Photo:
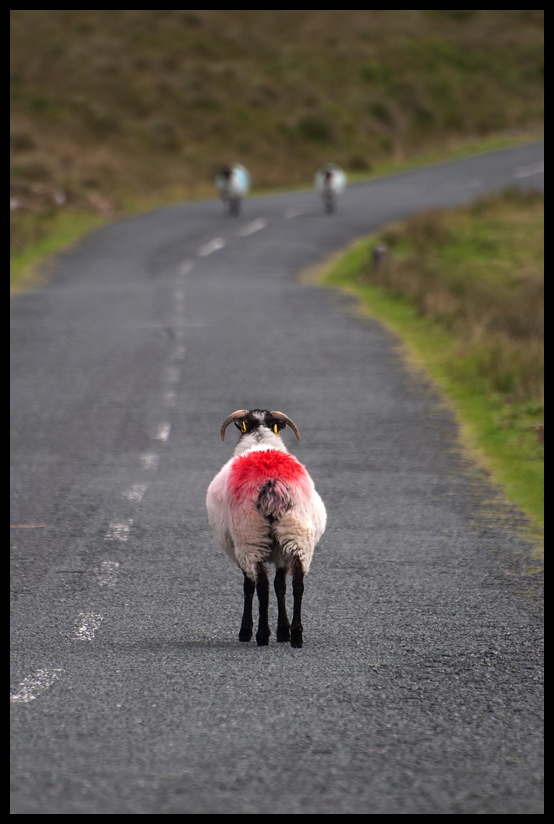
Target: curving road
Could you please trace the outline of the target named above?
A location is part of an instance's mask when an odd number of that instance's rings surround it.
[[[349,187],[333,217],[327,217],[311,192],[250,198],[239,219],[225,218],[217,201],[184,204],[122,221],[90,235],[59,261],[47,287],[12,300],[12,451],[11,516],[12,586],[12,813],[19,814],[256,814],[365,813],[536,814],[542,812],[542,607],[530,562],[530,545],[515,532],[518,514],[494,516],[494,490],[464,462],[456,447],[455,424],[433,389],[406,369],[391,337],[377,322],[352,318],[335,292],[298,284],[297,272],[356,237],[420,208],[451,206],[507,184],[543,185],[542,143]],[[328,525],[306,580],[303,650],[271,642],[265,649],[238,643],[243,578],[211,540],[204,504],[206,485],[233,450],[234,435],[221,444],[220,423],[234,408],[280,408],[299,425],[301,442],[285,430],[289,446],[310,471],[328,509]]]

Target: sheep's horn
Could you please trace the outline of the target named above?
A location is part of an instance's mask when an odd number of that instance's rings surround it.
[[[299,440],[299,431],[295,424],[294,424],[290,418],[283,413],[276,411],[271,411],[271,415],[276,418],[285,422],[294,432],[296,436],[297,440]]]
[[[224,422],[221,428],[221,437],[223,441],[225,437],[225,432],[228,425],[238,419],[243,417],[248,414],[248,410],[237,410],[230,415]]]

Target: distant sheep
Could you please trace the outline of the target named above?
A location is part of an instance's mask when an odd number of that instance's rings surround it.
[[[241,164],[235,163],[223,168],[215,178],[215,184],[226,209],[227,209],[230,216],[239,215],[242,201],[250,189],[250,177],[248,172]]]
[[[268,619],[269,584],[266,563],[274,563],[277,568],[274,583],[278,607],[277,642],[290,641],[292,647],[299,648],[303,646],[303,628],[301,620],[301,607],[305,576],[309,569],[314,549],[324,531],[326,523],[326,510],[305,467],[293,456],[289,454],[279,434],[289,424],[299,440],[299,433],[295,424],[281,412],[255,409],[235,411],[224,421],[221,431],[222,440],[229,424],[234,422],[241,434],[233,456],[213,479],[207,491],[207,506],[209,521],[216,540],[231,560],[239,566],[244,575],[244,611],[239,636],[239,641],[250,642],[253,631],[252,605],[255,588],[259,599],[259,622],[256,638],[258,646],[267,646],[271,634]],[[292,625],[288,621],[285,600],[287,574],[291,574],[294,603]]]
[[[345,188],[347,183],[347,179],[345,174],[341,168],[335,164],[328,164],[318,171],[315,176],[315,188],[320,194],[323,200],[325,212],[330,215],[336,210],[338,198]]]

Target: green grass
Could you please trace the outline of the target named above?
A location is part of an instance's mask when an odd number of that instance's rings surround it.
[[[106,223],[108,219],[89,213],[60,212],[55,214],[48,226],[44,229],[39,225],[38,229],[33,215],[28,215],[28,231],[34,235],[34,240],[26,242],[22,250],[10,256],[10,295],[16,294],[36,287],[45,281],[47,277],[48,263],[52,256],[61,251],[92,230]]]
[[[315,275],[318,282],[344,290],[356,297],[363,311],[380,320],[400,338],[408,361],[416,368],[424,370],[440,388],[459,419],[462,443],[488,476],[504,489],[506,497],[527,515],[534,530],[542,530],[544,519],[543,373],[542,268],[542,246],[543,204],[541,196],[510,193],[485,199],[471,207],[419,215],[406,222],[388,227],[378,236],[361,240]],[[386,261],[376,268],[372,263],[372,251],[377,243],[386,243],[389,251]]]

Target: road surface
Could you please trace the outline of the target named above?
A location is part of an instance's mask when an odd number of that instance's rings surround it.
[[[354,239],[421,208],[452,206],[508,184],[543,185],[542,143],[348,187],[334,216],[326,216],[316,195],[308,192],[249,198],[239,219],[226,218],[218,201],[187,203],[118,222],[90,235],[59,260],[47,287],[12,300],[11,503],[12,603],[11,697],[13,814],[335,814],[536,814],[542,812],[542,612],[530,544],[517,532],[518,512],[506,513],[494,488],[459,454],[455,422],[434,389],[404,365],[392,336],[375,321],[355,319],[335,292],[298,283],[298,272]],[[232,429],[221,443],[220,424],[234,409],[257,407],[282,410],[298,424],[301,441],[285,430],[287,445],[308,468],[328,509],[328,525],[305,583],[303,650],[275,643],[276,604],[272,597],[273,636],[268,647],[238,643],[243,577],[213,542],[205,513],[205,488],[235,447]]]

